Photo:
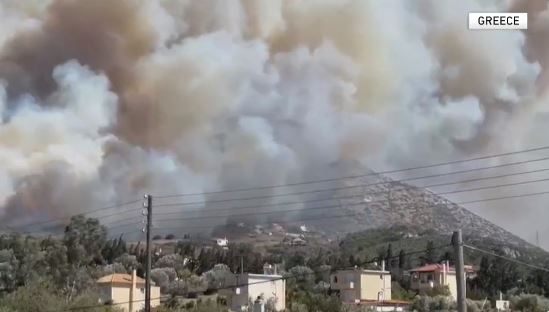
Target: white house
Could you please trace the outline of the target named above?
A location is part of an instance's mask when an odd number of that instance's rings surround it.
[[[105,276],[100,278],[95,282],[98,284],[101,302],[109,302],[126,312],[136,312],[144,309],[145,301],[145,280],[136,276],[136,271],[134,270],[131,275],[118,273]],[[156,286],[151,281],[151,307],[155,307],[160,305],[160,288]]]
[[[227,302],[230,308],[235,311],[240,311],[249,308],[249,304],[257,301],[261,301],[267,304],[272,303],[277,311],[285,310],[285,299],[286,285],[285,281],[281,275],[271,274],[257,274],[245,273],[234,275],[234,283],[235,287],[220,290],[219,294],[224,296],[227,298]]]
[[[343,303],[359,303],[365,301],[380,301],[391,300],[391,276],[389,271],[381,270],[368,270],[357,268],[356,269],[340,270],[330,275],[330,288],[338,293]]]
[[[391,272],[384,270],[383,265],[381,270],[367,270],[359,268],[344,270],[339,270],[330,275],[330,289],[338,295],[342,303],[361,305],[367,307],[371,307],[376,311],[403,311],[411,303],[404,301],[392,300],[391,287]]]

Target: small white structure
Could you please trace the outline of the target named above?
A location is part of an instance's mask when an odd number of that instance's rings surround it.
[[[224,238],[217,238],[216,240],[216,244],[221,247],[228,247],[228,243],[229,243],[227,238],[226,237]]]
[[[500,294],[500,299],[498,300],[496,300],[496,309],[499,311],[506,311],[510,310],[510,302],[507,300],[503,300],[503,297],[501,291]]]
[[[265,263],[263,267],[264,274],[271,275],[277,275],[278,273],[278,267],[275,263],[275,265],[268,264],[270,263]]]
[[[510,307],[510,305],[509,301],[505,300],[496,300],[496,309],[499,311],[508,311]]]
[[[228,288],[219,291],[219,294],[226,297],[229,307],[234,311],[239,311],[247,309],[265,309],[265,304],[273,303],[276,311],[282,311],[286,309],[285,300],[286,284],[281,275],[269,274],[255,274],[245,273],[245,274],[235,274],[235,283],[236,287],[232,289]],[[256,305],[255,302],[260,299],[261,304]],[[248,306],[250,302],[254,303],[253,307]]]
[[[308,232],[308,227],[307,229],[306,225],[301,225],[300,228],[301,231],[305,233]]]
[[[134,270],[131,275],[127,274],[113,274],[105,276],[97,280],[97,282],[99,288],[100,300],[105,303],[110,302],[126,312],[136,312],[144,309],[145,289],[145,280],[136,276],[136,271]],[[151,307],[156,307],[160,305],[160,288],[151,283]]]

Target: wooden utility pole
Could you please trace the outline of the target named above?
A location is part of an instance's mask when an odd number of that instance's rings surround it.
[[[457,307],[458,312],[467,312],[466,297],[466,286],[464,265],[463,246],[462,234],[461,230],[459,230],[454,232],[452,240],[452,243],[454,247],[456,258],[456,270],[457,292]]]
[[[152,214],[152,195],[145,195],[146,202],[144,204],[146,211],[146,226],[145,230],[146,234],[146,265],[145,288],[145,312],[151,312],[151,250],[151,236]]]

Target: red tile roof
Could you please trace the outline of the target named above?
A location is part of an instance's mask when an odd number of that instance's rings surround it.
[[[123,284],[131,286],[132,282],[132,277],[130,274],[126,274],[116,273],[117,274],[113,274],[105,276],[97,280],[97,283],[102,284]],[[145,284],[145,280],[139,277],[136,277],[136,284],[139,285],[143,285]],[[155,284],[151,282],[151,286]]]

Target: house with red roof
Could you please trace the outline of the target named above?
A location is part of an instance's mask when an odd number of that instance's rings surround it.
[[[448,262],[445,262],[440,264],[429,264],[410,270],[411,282],[411,289],[418,291],[426,291],[433,288],[443,286],[447,286],[454,301],[457,297],[457,287],[456,272],[454,267],[450,266]],[[472,266],[466,264],[465,269],[466,278],[472,278],[475,276],[476,272]]]
[[[122,310],[125,312],[135,312],[143,310],[145,303],[145,280],[137,276],[135,270],[133,270],[132,274],[123,274],[117,273],[104,276],[97,280],[96,282],[99,288],[100,298],[103,303],[109,303]],[[151,281],[151,307],[156,307],[160,305],[160,287],[156,286]]]

